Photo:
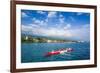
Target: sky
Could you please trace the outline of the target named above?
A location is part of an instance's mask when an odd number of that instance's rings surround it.
[[[70,12],[54,11],[49,11],[33,10],[21,10],[21,30],[22,34],[25,34],[37,36],[45,36],[57,38],[71,39],[74,40],[89,41],[90,39],[90,13],[78,12]]]

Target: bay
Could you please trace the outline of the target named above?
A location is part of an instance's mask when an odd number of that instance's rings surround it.
[[[43,62],[58,61],[64,61],[79,60],[86,60],[90,59],[90,43],[88,42],[82,42],[78,43],[22,43],[21,46],[21,62],[24,63],[39,62]],[[70,53],[66,53],[64,54],[54,55],[49,57],[45,57],[45,55],[48,53],[46,52],[50,52],[54,50],[54,51],[57,50],[61,49],[62,48],[71,48],[74,50]]]

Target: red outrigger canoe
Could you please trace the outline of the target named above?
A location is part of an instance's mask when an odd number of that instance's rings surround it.
[[[72,52],[74,50],[71,48],[65,48],[67,49],[62,49],[54,51],[49,52],[44,56],[46,57],[53,56],[51,55],[56,55],[64,53]]]

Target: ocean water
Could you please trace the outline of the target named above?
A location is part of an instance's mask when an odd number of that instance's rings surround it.
[[[79,60],[86,60],[90,59],[90,43],[85,42],[83,43],[22,43],[21,48],[21,62],[23,63],[38,62],[42,62],[57,61],[64,61]],[[47,52],[51,52],[53,50],[58,50],[62,48],[71,48],[74,50],[70,53],[66,53],[57,55],[54,55],[49,57],[45,57],[45,54],[46,56]]]

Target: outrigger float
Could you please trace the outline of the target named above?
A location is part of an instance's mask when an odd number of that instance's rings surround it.
[[[62,49],[54,51],[48,52],[45,56],[45,57],[49,57],[55,55],[66,53],[69,53],[73,51],[73,49],[71,48],[65,48],[67,49]]]

